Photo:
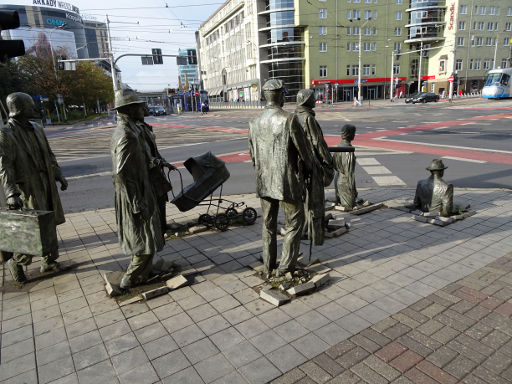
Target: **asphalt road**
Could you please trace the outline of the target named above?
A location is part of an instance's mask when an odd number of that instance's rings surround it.
[[[463,99],[453,103],[443,102],[420,105],[407,105],[402,102],[379,101],[357,108],[344,104],[316,107],[317,115],[329,145],[336,145],[339,141],[339,133],[342,125],[349,122],[357,126],[357,134],[355,142],[358,165],[356,169],[356,180],[359,188],[382,186],[403,187],[414,187],[417,181],[429,175],[425,169],[433,158],[441,157],[448,167],[444,179],[458,187],[487,187],[512,188],[512,100],[494,101],[475,99]],[[177,116],[147,117],[146,121],[153,125],[160,151],[169,162],[180,164],[188,158],[209,151],[225,160],[231,176],[224,184],[223,194],[254,192],[254,175],[247,152],[247,137],[248,121],[258,114],[259,110],[232,110],[228,111],[212,111],[208,115],[188,114]],[[113,129],[112,122],[104,119],[96,122],[66,127],[50,127],[46,129],[49,140],[64,173],[70,181],[69,190],[61,193],[65,212],[73,212],[113,206],[113,195],[109,141]],[[181,186],[177,172],[170,175],[175,191],[181,191]],[[184,186],[193,181],[187,170],[181,167]],[[292,111],[293,105],[285,106]]]

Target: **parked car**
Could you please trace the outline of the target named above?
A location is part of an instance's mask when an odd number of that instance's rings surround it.
[[[150,106],[148,107],[150,115],[157,116],[165,115],[167,114],[165,110],[162,106]]]
[[[413,103],[411,104],[420,103],[426,103],[432,101],[436,102],[440,99],[439,95],[431,92],[424,92],[420,93],[417,93],[412,95],[405,100],[406,103]]]

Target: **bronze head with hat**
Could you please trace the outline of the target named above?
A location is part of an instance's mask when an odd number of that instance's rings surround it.
[[[263,90],[265,99],[267,100],[268,106],[276,105],[280,107],[284,106],[284,84],[282,80],[276,79],[270,79],[263,85],[262,90]]]
[[[433,171],[443,171],[448,168],[448,167],[444,165],[443,161],[440,159],[434,159],[426,169],[426,170]]]

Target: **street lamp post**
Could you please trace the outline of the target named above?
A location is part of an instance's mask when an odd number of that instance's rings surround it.
[[[359,36],[358,57],[358,99],[360,104],[362,98],[361,94],[361,75],[362,49],[361,45],[362,43],[362,30],[365,26],[371,19],[371,17],[369,17],[361,26],[359,30]]]
[[[56,84],[57,86],[57,91],[60,91],[60,87],[58,77],[56,62],[56,56],[53,48],[52,37],[53,32],[57,30],[61,30],[68,24],[64,23],[63,24],[50,30],[49,35],[50,52],[54,71]],[[61,122],[58,106],[57,102],[55,102],[55,105],[57,116],[58,121]],[[63,106],[63,114],[64,120],[67,120],[66,111],[65,113],[65,109]]]
[[[420,46],[420,56],[419,60],[418,79],[418,92],[422,92],[421,75],[422,65],[423,47],[423,41],[421,41]]]
[[[390,101],[393,101],[393,95],[394,77],[394,60],[395,52],[396,51],[392,50],[391,57],[391,65],[390,84]]]

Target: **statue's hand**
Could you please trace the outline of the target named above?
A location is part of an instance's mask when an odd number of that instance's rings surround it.
[[[10,197],[9,197],[6,202],[8,209],[13,210],[20,209],[23,207],[23,203],[19,195],[15,195]]]
[[[61,186],[61,191],[63,191],[67,190],[68,186],[68,183],[64,176],[62,176],[57,180],[60,182]]]
[[[152,169],[154,168],[162,165],[162,160],[159,158],[154,158],[150,160],[149,164],[149,168]]]

